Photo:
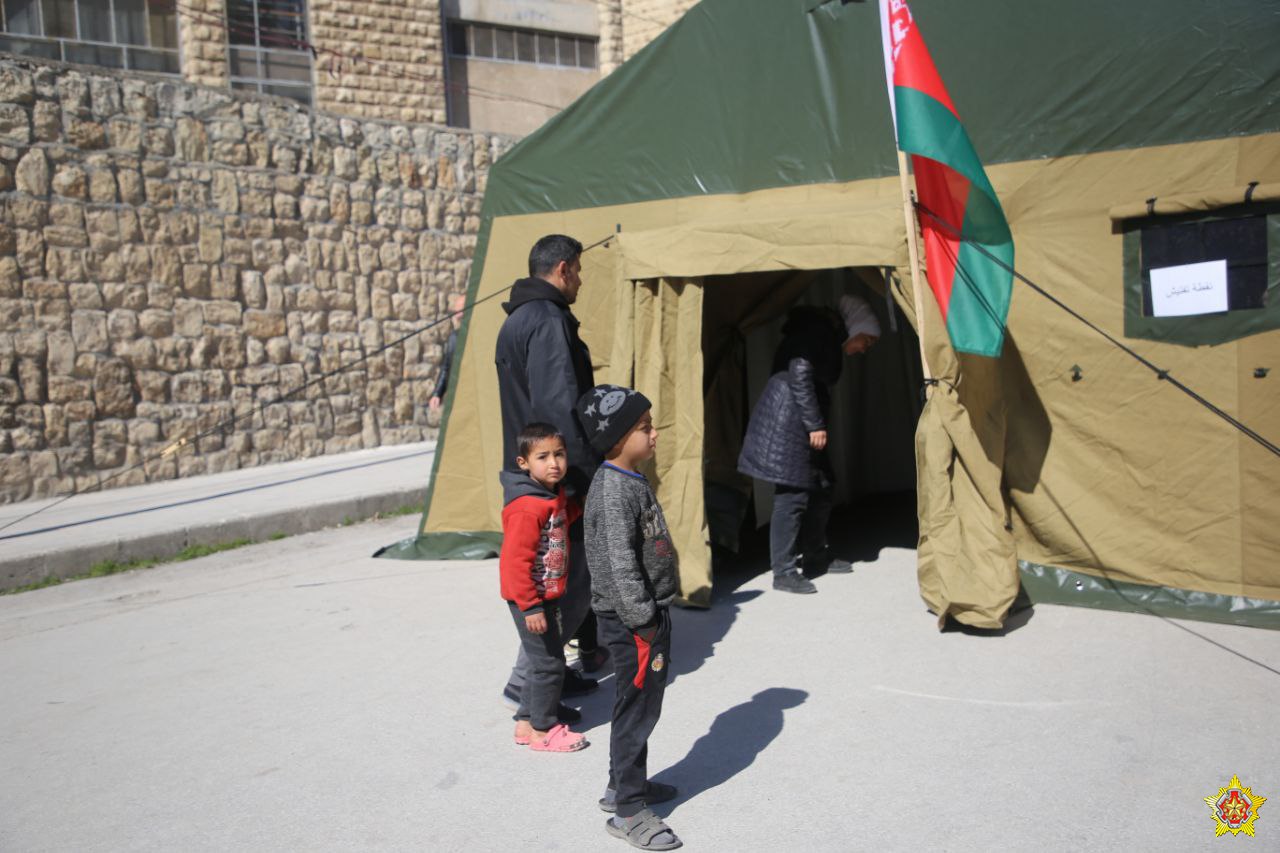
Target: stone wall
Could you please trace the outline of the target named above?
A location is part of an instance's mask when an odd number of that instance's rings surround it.
[[[310,0],[309,9],[311,40],[321,52],[314,72],[316,108],[346,115],[409,122],[445,123],[444,53],[439,0],[365,0],[357,4],[346,0]]]
[[[620,24],[624,61],[634,55],[696,4],[697,0],[620,0],[621,12],[615,25]],[[601,45],[607,37],[604,28],[606,21],[602,14]],[[609,37],[617,38],[612,32]]]
[[[195,84],[217,87],[227,87],[229,80],[229,69],[227,55],[227,35],[225,22],[225,0],[186,0],[177,7],[180,45],[180,61],[184,79]]]
[[[291,102],[52,64],[0,60],[0,502],[80,490],[236,415],[248,415],[234,425],[115,480],[113,486],[420,439],[433,433],[425,412],[448,323],[308,390],[303,398],[253,409],[442,315],[449,294],[465,288],[488,166],[511,141],[507,138],[311,113]]]

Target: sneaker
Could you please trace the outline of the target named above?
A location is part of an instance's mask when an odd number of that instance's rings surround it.
[[[582,671],[586,673],[593,673],[598,671],[609,659],[609,654],[603,647],[599,647],[592,652],[579,653],[579,660],[581,664]]]
[[[783,574],[775,575],[773,581],[773,589],[788,592],[800,594],[810,594],[818,592],[816,586],[798,571],[790,571]]]
[[[828,557],[817,561],[805,562],[804,573],[808,578],[824,574],[851,574],[854,570],[851,562],[836,557]]]
[[[854,571],[852,562],[837,558],[832,558],[826,568],[826,574],[850,574]]]
[[[566,697],[581,696],[595,691],[598,687],[598,680],[584,677],[572,669],[566,669],[561,696]]]

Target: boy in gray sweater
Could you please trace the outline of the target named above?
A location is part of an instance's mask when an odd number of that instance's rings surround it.
[[[615,667],[616,693],[610,739],[610,777],[601,808],[617,814],[606,823],[607,832],[645,850],[672,850],[682,845],[680,839],[647,805],[675,798],[676,788],[647,780],[647,741],[660,716],[670,659],[671,625],[668,609],[677,591],[677,559],[662,511],[646,478],[636,469],[655,454],[657,431],[653,426],[650,401],[633,389],[601,384],[582,396],[577,403],[578,417],[591,445],[606,458],[592,480],[585,511],[585,547],[592,583],[592,608],[597,616],[601,640],[607,643]]]

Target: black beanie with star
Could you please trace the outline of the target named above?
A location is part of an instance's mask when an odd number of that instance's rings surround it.
[[[605,384],[595,387],[581,396],[576,405],[576,413],[589,443],[602,456],[606,455],[630,430],[651,407],[651,402],[640,392],[621,386]]]

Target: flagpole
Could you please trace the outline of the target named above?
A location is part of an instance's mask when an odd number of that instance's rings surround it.
[[[925,388],[926,399],[932,394],[932,375],[926,355],[925,344],[925,318],[922,295],[922,288],[924,281],[919,262],[919,251],[915,213],[911,197],[908,173],[908,162],[906,153],[899,149],[897,154],[909,259],[917,331],[923,377],[926,381]]]

